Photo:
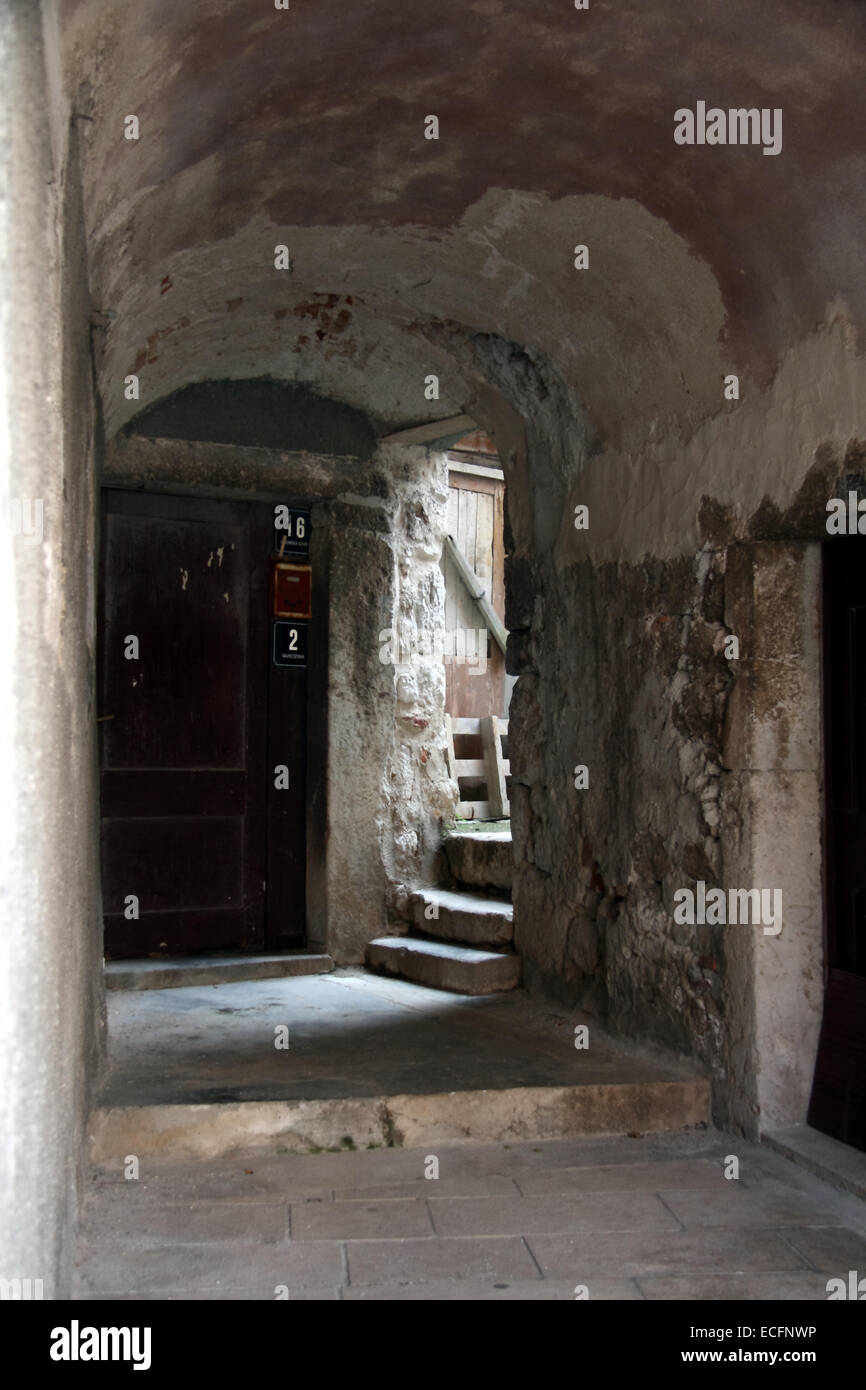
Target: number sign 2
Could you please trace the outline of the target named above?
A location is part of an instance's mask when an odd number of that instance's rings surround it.
[[[279,620],[273,623],[273,664],[278,667],[305,667],[307,663],[307,636],[308,622]]]

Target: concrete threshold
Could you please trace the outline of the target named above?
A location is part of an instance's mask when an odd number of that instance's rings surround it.
[[[861,1198],[866,1198],[866,1153],[841,1142],[806,1125],[799,1125],[762,1133],[761,1141],[764,1145],[787,1158],[839,1190],[851,1193]]]
[[[104,973],[106,990],[147,990],[304,976],[331,972],[334,968],[334,960],[327,954],[303,952],[284,952],[259,954],[124,960],[105,962]]]
[[[276,1147],[278,1152],[313,1152],[386,1147],[419,1148],[450,1142],[500,1143],[591,1136],[634,1136],[709,1124],[710,1088],[708,1080],[698,1079],[523,1087],[443,1093],[282,1101],[104,1107],[92,1113],[89,1131],[90,1157],[96,1167],[107,1168],[122,1165],[127,1155],[174,1160],[217,1158],[243,1148]]]

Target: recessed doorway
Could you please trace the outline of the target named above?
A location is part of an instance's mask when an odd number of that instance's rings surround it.
[[[823,546],[826,854],[827,917],[826,930],[826,988],[821,1032],[808,1120],[812,1126],[860,1149],[866,1149],[866,540],[847,536]]]
[[[290,521],[305,516],[300,547],[292,534],[288,551],[275,528],[275,506],[269,503],[104,490],[99,609],[99,654],[102,882],[106,956],[114,959],[214,951],[297,948],[305,942],[307,621],[279,616],[292,600],[286,584],[294,578],[309,602],[310,583],[303,584],[309,513],[289,508]]]

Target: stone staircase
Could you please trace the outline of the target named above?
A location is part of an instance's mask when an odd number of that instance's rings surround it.
[[[378,938],[367,945],[366,965],[371,970],[430,987],[471,995],[483,995],[515,989],[520,979],[520,958],[513,952],[512,861],[511,832],[456,832],[447,836],[443,843],[444,875],[450,886],[416,890],[412,895],[413,927],[409,935]]]

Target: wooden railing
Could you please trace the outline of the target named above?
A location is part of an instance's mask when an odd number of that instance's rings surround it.
[[[506,780],[510,773],[510,760],[502,758],[502,737],[508,734],[509,721],[492,715],[473,719],[445,715],[449,773],[460,788],[461,779],[483,780],[486,784],[487,800],[464,800],[462,786],[456,814],[460,819],[501,819],[511,817]],[[454,738],[461,735],[480,735],[482,752],[481,759],[457,759],[454,750]]]

